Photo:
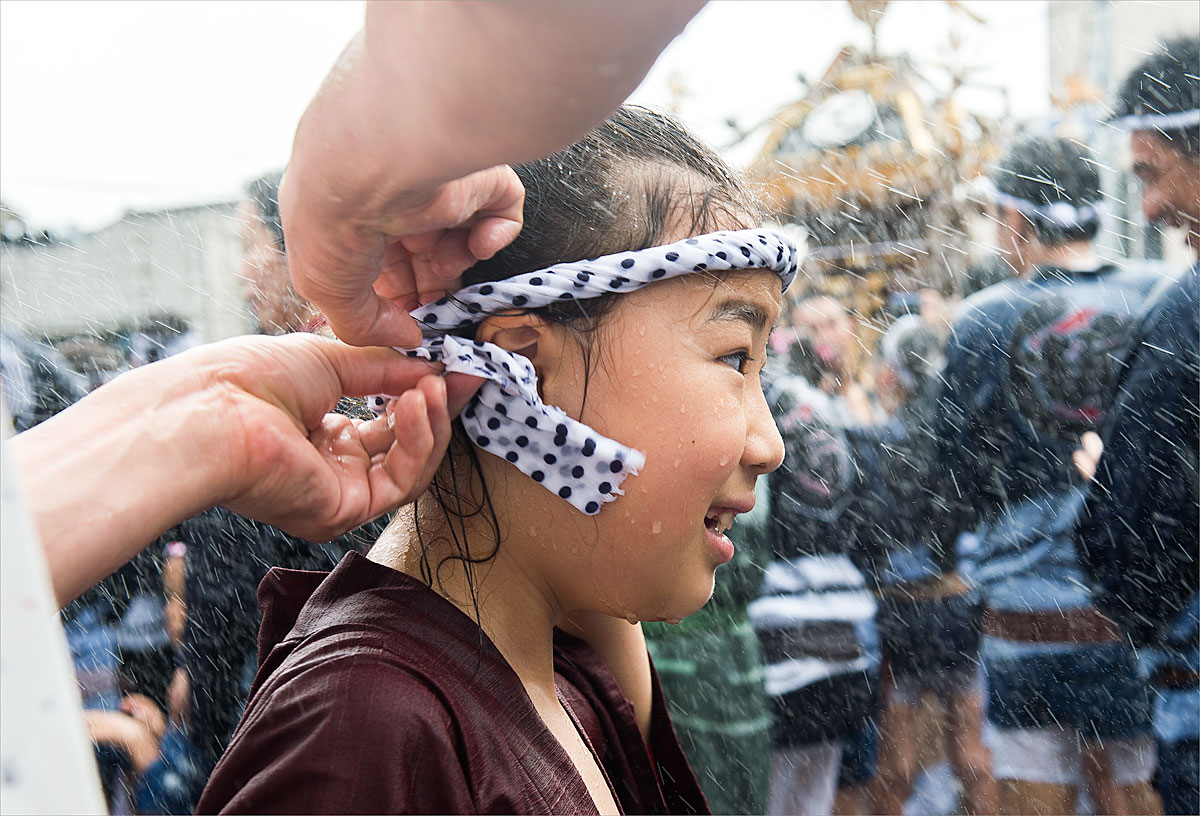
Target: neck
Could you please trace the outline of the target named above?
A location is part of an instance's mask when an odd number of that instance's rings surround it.
[[[1030,245],[1025,255],[1026,266],[1022,271],[1022,277],[1027,276],[1037,266],[1052,266],[1071,271],[1093,269],[1100,265],[1099,257],[1095,254],[1091,241],[1076,241],[1054,245],[1047,245],[1036,243]]]
[[[531,572],[517,556],[522,546],[504,533],[493,557],[482,563],[468,565],[455,556],[454,532],[461,541],[465,535],[456,522],[453,531],[429,493],[417,503],[402,509],[372,549],[370,559],[424,581],[421,566],[423,547],[416,534],[416,520],[419,513],[421,536],[432,576],[431,588],[478,623],[533,696],[539,693],[551,700],[555,698],[553,670],[553,629],[562,612],[539,576]],[[488,554],[494,547],[495,532],[481,522],[482,512],[466,519],[465,534],[473,557]]]

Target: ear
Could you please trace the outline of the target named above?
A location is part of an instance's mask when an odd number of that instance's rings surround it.
[[[571,349],[577,350],[567,331],[559,325],[529,313],[523,314],[492,316],[481,322],[477,330],[475,339],[493,344],[506,350],[520,354],[531,361],[537,374],[539,396],[544,400],[548,399],[547,394],[556,392],[555,381],[567,372],[562,369],[571,357]]]
[[[1013,239],[1020,239],[1020,243],[1030,243],[1032,236],[1031,225],[1026,217],[1014,208],[1003,205],[1000,209],[1002,221],[1007,231]]]

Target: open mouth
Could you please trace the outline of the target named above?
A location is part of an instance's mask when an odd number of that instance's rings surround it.
[[[720,509],[715,512],[713,512],[705,517],[705,527],[717,535],[722,535],[733,526],[733,520],[737,513],[732,510]]]

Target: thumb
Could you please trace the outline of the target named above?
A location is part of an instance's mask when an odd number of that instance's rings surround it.
[[[389,299],[382,298],[369,289],[360,303],[343,306],[335,304],[326,305],[324,312],[330,327],[338,338],[347,344],[359,346],[395,346],[409,348],[420,344],[422,337],[421,330],[408,312]]]
[[[455,417],[462,411],[471,398],[485,381],[485,379],[462,373],[450,373],[445,376],[447,391],[447,406],[450,417]]]

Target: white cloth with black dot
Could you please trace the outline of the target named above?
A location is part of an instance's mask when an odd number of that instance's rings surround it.
[[[709,233],[672,244],[557,265],[500,281],[473,285],[410,312],[427,335],[419,348],[398,349],[411,357],[443,362],[447,372],[460,372],[487,379],[462,413],[463,426],[478,447],[507,461],[585,514],[592,515],[624,492],[619,488],[626,476],[637,473],[646,460],[643,453],[601,435],[540,399],[534,367],[526,357],[491,344],[448,335],[499,312],[536,309],[566,300],[579,300],[632,291],[655,282],[691,273],[767,269],[778,273],[783,291],[791,284],[798,267],[798,250],[788,238],[769,229]],[[367,401],[373,413],[381,415],[392,396],[378,394]]]

